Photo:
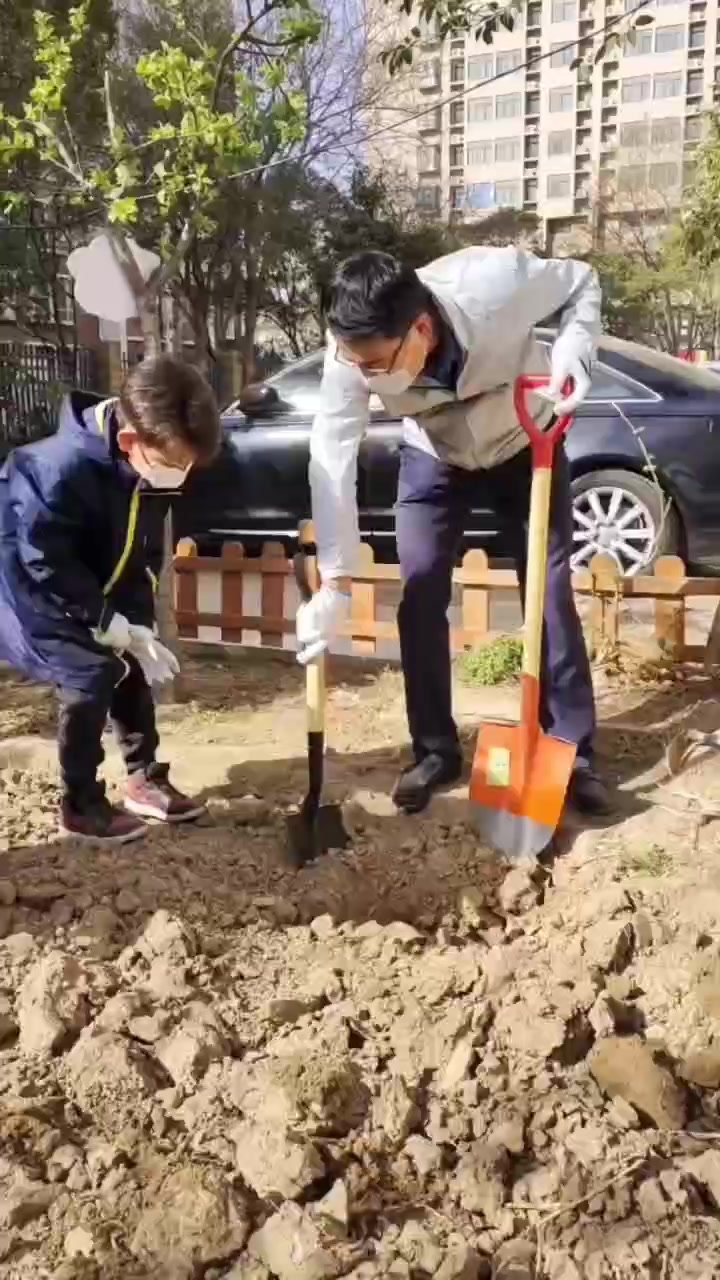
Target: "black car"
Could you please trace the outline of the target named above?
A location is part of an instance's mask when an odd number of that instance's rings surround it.
[[[627,573],[635,573],[661,554],[679,553],[698,572],[720,572],[720,381],[716,375],[640,345],[606,337],[601,342],[591,394],[580,409],[566,442],[573,479],[575,527],[574,566],[583,566],[599,551],[612,554]],[[264,540],[282,540],[291,546],[299,520],[309,514],[308,443],[311,424],[319,402],[323,352],[316,352],[288,366],[265,383],[247,389],[243,397],[223,413],[225,436],[221,457],[210,470],[194,475],[175,515],[178,536],[193,536],[204,553],[212,553],[226,540],[241,540],[250,554]],[[373,396],[370,428],[361,448],[358,485],[361,533],[381,559],[394,559],[394,507],[402,429]],[[472,511],[465,546],[482,546],[494,557],[505,554],[489,512],[479,508]],[[542,330],[538,338],[549,346],[553,335]]]

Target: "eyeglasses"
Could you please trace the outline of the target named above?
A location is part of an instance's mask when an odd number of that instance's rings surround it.
[[[346,367],[357,369],[364,374],[371,376],[390,373],[394,370],[403,349],[414,327],[414,323],[409,326],[396,349],[389,366],[385,365],[379,366],[373,362],[367,362],[349,359],[341,354],[337,345],[335,351],[335,358],[337,362]]]

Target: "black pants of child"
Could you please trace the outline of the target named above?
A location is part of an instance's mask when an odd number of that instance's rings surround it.
[[[65,687],[58,688],[59,714],[58,742],[60,767],[65,800],[77,811],[82,811],[105,796],[104,784],[98,781],[97,772],[104,758],[102,739],[109,717],[118,741],[128,773],[145,772],[154,763],[158,744],[154,703],[150,688],[138,663],[129,656],[125,660],[129,671],[115,684],[109,680],[107,686],[91,693]],[[122,674],[117,661],[113,660],[109,672]]]

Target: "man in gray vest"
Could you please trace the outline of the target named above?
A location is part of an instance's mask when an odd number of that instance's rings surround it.
[[[298,614],[299,661],[308,661],[329,643],[349,610],[349,589],[359,543],[356,486],[358,448],[368,425],[370,394],[378,395],[389,415],[405,420],[395,525],[403,588],[398,618],[408,718],[415,760],[395,786],[395,803],[409,813],[423,810],[435,789],[459,779],[462,754],[452,713],[448,612],[453,569],[470,508],[485,507],[494,512],[503,545],[512,553],[524,591],[531,462],[527,439],[514,413],[512,387],[520,373],[547,373],[547,360],[533,335],[534,326],[559,313],[559,332],[552,349],[549,400],[536,402],[538,420],[574,409],[587,393],[600,322],[600,289],[592,269],[577,260],[543,260],[521,249],[472,247],[445,257],[416,272],[387,254],[371,251],[354,255],[340,266],[331,289],[321,407],[312,430],[310,477],[322,589]],[[588,659],[571,588],[572,513],[567,459],[560,450],[554,474],[545,621],[542,718],[545,730],[578,746],[570,799],[582,813],[607,812],[607,794],[593,767],[594,701]]]

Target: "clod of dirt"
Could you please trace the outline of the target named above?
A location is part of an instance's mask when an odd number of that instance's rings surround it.
[[[714,1042],[711,1046],[697,1051],[688,1055],[681,1066],[680,1073],[685,1080],[702,1088],[720,1088],[720,1042]]]
[[[85,1027],[91,1016],[86,993],[85,975],[79,963],[71,956],[58,951],[49,953],[32,967],[20,988],[17,1010],[21,1051],[26,1054],[46,1055],[63,1046]]]
[[[143,1105],[163,1083],[159,1070],[150,1058],[136,1045],[115,1034],[90,1028],[80,1038],[65,1058],[64,1065],[68,1091],[81,1110],[91,1116],[102,1130],[110,1134],[118,1133],[127,1125],[138,1128],[143,1122]]]
[[[294,1199],[325,1174],[325,1166],[320,1154],[310,1141],[290,1136],[271,1124],[247,1120],[232,1131],[231,1138],[235,1143],[237,1169],[247,1184],[262,1198]]]
[[[713,1149],[704,1152],[698,1156],[685,1159],[682,1163],[683,1167],[709,1196],[713,1205],[716,1209],[720,1209],[720,1151]]]
[[[327,1194],[312,1206],[312,1211],[323,1231],[327,1234],[342,1240],[347,1238],[350,1218],[350,1207],[347,1187],[342,1179],[338,1179]]]
[[[507,1157],[504,1151],[499,1151],[482,1142],[475,1142],[460,1159],[450,1186],[451,1192],[466,1212],[482,1214],[488,1224],[494,1224],[506,1200]]]
[[[81,1227],[76,1227],[69,1232],[65,1238],[64,1245],[65,1252],[69,1258],[92,1258],[95,1249],[95,1245],[92,1234],[88,1231]]]
[[[440,1169],[443,1162],[443,1153],[441,1147],[419,1134],[413,1134],[408,1139],[403,1148],[403,1152],[412,1162],[420,1175],[424,1177]]]
[[[500,907],[508,914],[521,914],[539,903],[542,896],[542,890],[537,878],[537,870],[533,867],[518,866],[510,870],[500,885],[498,894]]]
[[[260,826],[266,823],[271,815],[270,807],[266,801],[259,797],[252,794],[248,794],[232,801],[232,817],[235,824],[242,826]]]
[[[619,1096],[652,1121],[659,1129],[681,1129],[686,1121],[686,1098],[683,1091],[673,1078],[668,1069],[657,1062],[651,1048],[637,1037],[609,1037],[600,1041],[591,1052],[589,1060],[590,1069],[599,1087],[611,1097]]]
[[[10,1041],[14,1039],[18,1030],[17,1024],[13,1012],[13,1007],[11,1002],[5,995],[0,995],[0,1047],[4,1046]]]
[[[163,1171],[147,1188],[144,1207],[132,1240],[132,1250],[136,1255],[152,1264],[152,1275],[165,1280],[181,1280],[195,1275],[215,1260],[239,1252],[245,1244],[249,1233],[249,1216],[243,1200],[218,1169],[187,1163],[183,1168]]]
[[[641,1183],[636,1192],[636,1201],[641,1216],[648,1225],[653,1226],[663,1219],[672,1211],[672,1207],[663,1192],[661,1182],[656,1178],[647,1178]]]
[[[404,1226],[396,1243],[397,1252],[409,1265],[413,1274],[415,1270],[435,1276],[443,1259],[443,1250],[438,1242],[437,1235],[420,1221],[411,1219]]]
[[[434,1280],[479,1280],[483,1264],[481,1257],[477,1251],[462,1239],[451,1236],[448,1242],[449,1246],[437,1271]]]
[[[16,900],[17,894],[17,890],[15,885],[12,881],[6,880],[0,880],[0,906],[5,907],[11,907]]]
[[[374,1128],[382,1130],[391,1141],[400,1143],[408,1136],[420,1117],[415,1090],[409,1086],[401,1076],[393,1075],[382,1081],[379,1096],[373,1100],[372,1115]]]
[[[586,961],[592,967],[600,969],[604,973],[614,972],[619,974],[625,969],[632,959],[634,944],[634,930],[630,921],[614,920],[602,920],[588,928],[583,937],[583,950]]]
[[[248,1247],[249,1254],[264,1263],[278,1280],[331,1280],[345,1270],[339,1258],[325,1243],[321,1229],[308,1210],[288,1202],[281,1206],[280,1210],[269,1218],[262,1228],[251,1237]]]

